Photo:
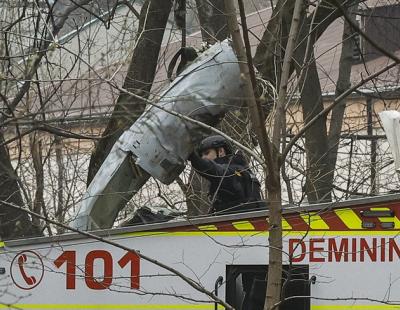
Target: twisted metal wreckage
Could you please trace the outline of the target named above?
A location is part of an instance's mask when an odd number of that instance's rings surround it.
[[[243,102],[242,87],[237,59],[228,39],[212,46],[185,68],[161,95],[157,103],[153,105],[149,105],[145,112],[129,129],[124,132],[115,144],[88,188],[81,205],[76,218],[71,225],[82,230],[92,230],[112,227],[118,213],[132,197],[147,181],[152,176],[165,184],[169,184],[175,180],[183,170],[187,158],[201,138],[205,128],[198,123],[189,121],[189,117],[210,126],[216,125],[227,111],[239,106]]]

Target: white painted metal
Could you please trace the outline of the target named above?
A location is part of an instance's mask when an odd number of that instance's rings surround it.
[[[396,170],[398,171],[400,168],[400,112],[391,110],[389,111],[384,111],[379,113],[382,123],[385,132],[394,158]]]

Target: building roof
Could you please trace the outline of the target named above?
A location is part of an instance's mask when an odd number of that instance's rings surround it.
[[[91,78],[87,79],[87,75],[78,80],[64,81],[48,106],[49,117],[83,120],[81,118],[102,118],[112,112],[114,103],[118,97],[118,91],[105,81],[111,77],[113,82],[122,85],[128,66],[128,62],[120,62],[97,71],[96,76],[91,73]],[[330,25],[315,45],[315,56],[323,94],[328,95],[334,93],[339,70],[339,62],[341,51],[341,44],[343,28],[343,19],[339,18]],[[163,46],[160,54],[155,81],[152,89],[152,93],[157,93],[168,84],[166,72],[169,61],[180,47],[180,42],[176,40]],[[266,8],[246,16],[250,33],[250,38],[253,54],[265,29],[271,14],[271,8]],[[364,63],[352,65],[351,79],[352,83],[356,83],[388,64],[391,60],[383,56]],[[368,83],[364,88],[369,89],[386,89],[397,87],[399,77],[398,66],[383,74],[372,83]],[[202,41],[200,32],[195,32],[187,38],[187,44],[196,47],[200,47]],[[400,57],[400,51],[394,53]],[[103,81],[97,77],[102,77]]]

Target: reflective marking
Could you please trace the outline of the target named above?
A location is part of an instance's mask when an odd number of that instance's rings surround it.
[[[8,305],[0,304],[0,309],[7,309],[11,308],[22,309],[66,309],[70,310],[77,309],[127,309],[141,310],[143,309],[147,310],[150,309],[154,310],[165,309],[210,309],[210,310],[215,308],[215,304],[185,304],[132,304],[18,304]],[[224,309],[224,307],[218,304],[218,309]]]
[[[255,227],[248,221],[239,221],[237,222],[232,222],[232,225],[238,230],[255,230]]]
[[[362,228],[362,222],[361,220],[356,213],[352,210],[347,208],[348,209],[342,209],[334,210],[335,213],[349,229],[364,229],[366,228]]]
[[[118,239],[123,238],[146,237],[204,237],[205,235],[210,236],[219,236],[223,237],[234,236],[251,236],[266,233],[268,232],[263,231],[237,231],[239,230],[233,231],[228,231],[208,230],[210,231],[204,230],[199,231],[193,231],[171,232],[162,232],[158,231],[148,232],[135,232],[118,235]]]
[[[4,247],[5,246],[5,242],[1,242],[0,240],[0,248]]]
[[[309,225],[311,229],[325,230],[329,230],[329,227],[325,222],[318,214],[314,212],[309,212],[311,213],[301,214],[302,219]]]
[[[211,230],[214,231],[218,230],[217,226],[213,225],[204,225],[202,226],[198,226],[199,231],[200,230],[204,230],[209,231]]]
[[[286,219],[282,217],[282,230],[291,230],[293,229],[291,225],[288,223]]]
[[[378,217],[379,221],[384,223],[385,222],[393,222],[394,224],[394,229],[399,229],[400,227],[400,223],[399,219],[395,216],[391,217]],[[390,208],[384,207],[377,207],[375,208],[370,208],[371,211],[385,211],[390,210]]]

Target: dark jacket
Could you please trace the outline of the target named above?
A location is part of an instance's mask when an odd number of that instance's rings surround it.
[[[211,212],[224,213],[232,213],[259,210],[266,207],[265,202],[261,200],[260,189],[260,183],[249,168],[246,161],[242,155],[238,154],[217,158],[214,160],[203,159],[193,152],[189,158],[193,166],[200,175],[210,181],[209,196],[212,204],[212,208]]]

